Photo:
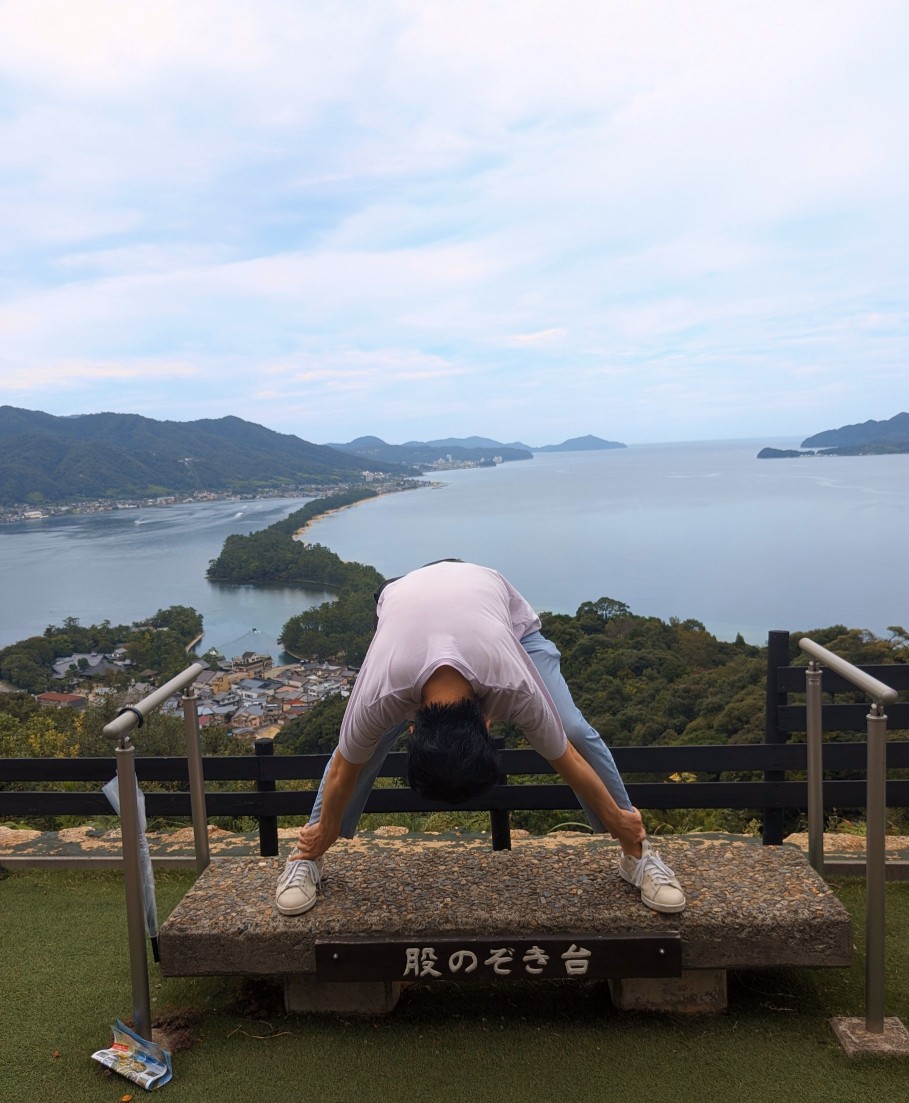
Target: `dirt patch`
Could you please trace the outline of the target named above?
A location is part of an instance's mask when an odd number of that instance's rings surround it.
[[[88,839],[89,835],[94,829],[89,825],[81,825],[83,826],[61,829],[58,833],[58,838],[61,842],[82,844]]]
[[[864,836],[841,833],[824,833],[823,839],[825,851],[832,853],[864,853],[866,849],[866,840]],[[909,848],[909,836],[885,836],[885,847],[887,852],[899,852]],[[784,839],[784,843],[793,845],[806,852],[808,848],[808,834],[804,832],[790,834]]]
[[[180,846],[192,844],[194,840],[194,830],[191,826],[177,830],[150,836],[169,846],[176,845]],[[237,837],[231,832],[213,825],[208,825],[208,840],[222,842]]]
[[[0,851],[12,849],[24,843],[30,842],[42,835],[41,831],[34,830],[11,828],[4,826],[0,826]]]
[[[202,1040],[194,1034],[194,1027],[202,1016],[202,1010],[194,1008],[163,1009],[155,1015],[152,1021],[153,1040],[167,1050],[171,1054],[189,1049]],[[136,1028],[132,1019],[126,1019],[125,1024],[135,1031]]]

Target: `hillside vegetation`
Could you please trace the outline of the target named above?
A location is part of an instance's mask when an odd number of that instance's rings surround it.
[[[141,498],[207,491],[233,491],[251,493],[265,489],[295,488],[308,483],[331,484],[362,479],[363,460],[235,417],[184,422],[159,421],[131,414],[101,413],[65,418],[3,405],[0,409],[0,505],[57,503],[84,500]],[[369,464],[374,471],[400,471],[395,465],[377,461]]]
[[[56,660],[77,653],[110,653],[119,646],[124,646],[132,673],[151,668],[162,682],[179,673],[188,663],[186,648],[202,633],[202,618],[196,610],[184,605],[158,610],[151,618],[128,625],[113,625],[107,620],[100,625],[82,626],[77,618],[67,617],[61,626],[49,625],[42,635],[21,640],[0,650],[0,676],[18,688],[34,694],[61,688],[61,681],[54,677],[53,665]],[[118,680],[125,685],[130,675],[125,668]]]
[[[381,582],[381,577],[374,568],[344,561],[324,546],[294,539],[294,534],[318,516],[375,497],[376,492],[368,488],[358,488],[316,499],[264,529],[247,534],[228,536],[218,557],[210,562],[206,574],[211,581],[251,584],[311,584],[339,588],[353,584],[365,589],[373,588]]]
[[[909,413],[902,412],[889,419],[878,421],[872,420],[823,431],[807,438],[802,443],[801,448],[811,448],[836,449],[838,454],[850,454],[845,450],[862,449],[869,449],[876,446],[879,451],[909,451]]]
[[[563,673],[582,712],[611,746],[756,743],[763,740],[767,648],[746,643],[739,635],[735,642],[720,641],[695,620],[662,619],[634,614],[624,603],[608,597],[583,603],[574,615],[542,613],[542,630],[561,650]],[[351,585],[346,592],[346,603],[325,604],[293,618],[294,652],[318,659],[343,658],[354,663],[365,652],[374,629],[374,605],[368,590]],[[869,632],[837,625],[809,631],[812,638],[855,664],[909,661],[909,638],[901,630],[885,641]],[[331,731],[335,737],[343,703],[331,701],[285,727],[280,743],[304,753],[328,750]],[[504,730],[509,745],[524,745],[517,728]],[[791,663],[804,662],[793,633]]]

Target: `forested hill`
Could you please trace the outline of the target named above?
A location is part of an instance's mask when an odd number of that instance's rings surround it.
[[[628,447],[623,443],[607,440],[589,434],[584,436],[566,440],[559,444],[552,444],[537,448],[533,451],[545,453],[554,452],[598,451],[616,449],[622,449]]]
[[[802,443],[801,448],[829,448],[872,451],[909,451],[909,413],[902,412],[887,420],[879,421],[871,420],[821,432],[805,439]]]
[[[246,492],[314,483],[344,482],[361,478],[363,460],[288,434],[281,434],[236,417],[181,422],[161,421],[130,414],[100,413],[65,418],[3,405],[0,409],[0,505],[33,504],[116,498],[140,498],[209,490]],[[373,460],[369,466],[375,471],[401,471],[395,464]]]
[[[803,440],[801,446],[804,451],[789,449],[764,448],[758,454],[758,459],[777,458],[902,454],[909,453],[909,413],[902,412],[887,420],[881,421],[872,420],[823,431]]]
[[[67,617],[61,626],[49,625],[41,635],[21,640],[0,650],[0,676],[19,688],[35,694],[61,686],[54,674],[54,661],[81,651],[78,670],[88,670],[85,653],[95,652],[108,653],[122,646],[131,666],[118,671],[108,663],[104,664],[106,681],[125,687],[136,672],[151,669],[160,684],[182,671],[187,666],[187,649],[202,632],[202,617],[196,610],[186,606],[176,605],[157,611],[151,618],[128,625],[113,625],[107,620],[100,625],[82,626],[77,618]]]
[[[324,546],[294,539],[294,534],[318,516],[376,497],[376,492],[370,488],[360,487],[315,500],[264,529],[246,534],[232,534],[226,538],[220,555],[210,562],[206,575],[212,581],[245,584],[308,584],[338,588],[356,584],[370,593],[381,583],[382,577],[373,567],[344,561]]]
[[[496,459],[506,462],[516,460],[528,460],[532,458],[531,452],[523,448],[493,443],[480,446],[469,446],[448,442],[420,442],[414,441],[401,445],[392,445],[375,436],[363,436],[347,443],[333,443],[326,446],[350,454],[362,457],[371,463],[375,460],[386,462],[425,466],[448,460],[457,463],[492,464]]]
[[[739,637],[733,642],[718,641],[699,621],[636,615],[622,601],[605,597],[583,603],[574,615],[541,613],[542,631],[560,650],[562,671],[580,710],[611,746],[743,744],[761,742],[764,737],[767,660],[766,648],[749,644]],[[340,601],[307,610],[289,621],[284,630],[285,642],[296,655],[361,662],[374,630],[374,605],[366,587],[346,587]],[[895,625],[886,641],[866,631],[836,625],[809,630],[812,638],[853,663],[888,663],[909,661],[909,633]],[[334,748],[345,701],[331,698],[304,715],[287,723],[278,739],[278,749],[298,753],[326,753]],[[736,822],[737,813],[720,820],[711,812],[699,813],[683,829],[741,830],[745,822]],[[525,746],[521,731],[510,724],[495,728],[509,746]],[[806,661],[797,644],[800,632],[791,635],[790,660],[794,665]],[[695,780],[694,775],[681,774],[671,780]],[[514,822],[531,826],[519,817]]]
[[[565,440],[561,443],[535,447],[518,442],[507,444],[485,437],[447,438],[429,441],[408,441],[401,445],[392,445],[375,436],[363,436],[346,443],[330,443],[328,447],[372,459],[414,464],[431,464],[448,459],[457,462],[492,462],[531,459],[534,453],[588,451],[626,448],[625,444],[590,435]]]

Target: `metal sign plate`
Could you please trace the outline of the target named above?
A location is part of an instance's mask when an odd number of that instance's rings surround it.
[[[528,938],[526,934],[479,937],[438,937],[427,935],[406,939],[347,938],[315,941],[316,976],[326,981],[392,981],[421,980],[492,981],[503,979],[584,979],[670,977],[681,976],[681,939],[679,933],[600,936],[571,933]]]

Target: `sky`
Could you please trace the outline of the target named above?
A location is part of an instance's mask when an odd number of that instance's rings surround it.
[[[628,443],[729,438],[792,438],[909,409],[909,64],[909,5],[903,0],[399,0],[0,0],[0,403],[66,415],[111,410],[179,421],[233,415],[320,443],[375,433],[390,442],[475,434],[539,445],[589,433]]]

